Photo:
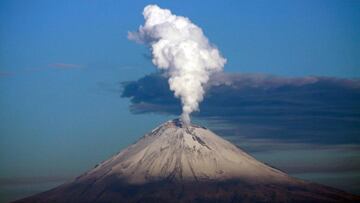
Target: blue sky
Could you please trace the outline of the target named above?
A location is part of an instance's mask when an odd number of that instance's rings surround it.
[[[2,0],[0,5],[0,179],[4,180],[28,177],[74,177],[133,142],[143,134],[174,115],[153,113],[147,114],[134,114],[128,109],[131,104],[128,98],[121,98],[121,81],[135,81],[155,71],[149,59],[149,51],[143,46],[133,43],[127,39],[127,32],[136,30],[143,21],[141,13],[144,6],[151,3],[170,9],[176,14],[186,16],[203,29],[207,37],[217,46],[228,61],[225,67],[225,73],[254,73],[269,74],[287,77],[324,76],[342,78],[358,78],[360,74],[360,2],[355,0],[337,1],[330,0],[274,1],[196,1],[88,1],[48,1]],[[274,164],[282,161],[281,156],[276,155],[271,159]],[[259,159],[270,160],[266,154],[258,154]],[[209,123],[199,118],[198,122]],[[307,175],[312,179],[321,178]],[[244,143],[253,141],[248,139]]]

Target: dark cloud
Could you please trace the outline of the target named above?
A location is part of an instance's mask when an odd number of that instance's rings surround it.
[[[232,135],[245,137],[274,139],[303,142],[307,143],[336,144],[360,143],[359,133],[360,129],[360,79],[346,79],[326,77],[306,77],[290,78],[259,74],[217,74],[210,80],[204,100],[200,105],[200,112],[193,113],[194,117],[207,120],[215,131],[222,135]],[[156,113],[178,115],[182,112],[179,100],[174,97],[168,86],[167,79],[157,72],[146,76],[136,81],[124,82],[122,96],[131,100],[131,111],[136,114],[149,113]]]
[[[132,103],[131,108],[132,113],[145,113],[152,112],[170,114],[179,115],[181,112],[181,105],[179,100],[174,97],[172,92],[169,89],[167,79],[159,74],[152,74],[142,78],[137,81],[126,82],[122,83],[123,87],[122,97],[129,97]]]

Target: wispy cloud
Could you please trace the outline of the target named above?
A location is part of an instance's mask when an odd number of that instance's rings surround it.
[[[100,81],[96,83],[97,87],[96,91],[101,94],[114,94],[112,93],[119,94],[121,92],[122,88],[121,84],[118,82],[115,83],[107,82]]]
[[[54,64],[49,64],[49,66],[54,68],[61,69],[66,69],[64,70],[71,69],[77,69],[85,67],[83,66],[78,64],[62,63],[52,63]]]
[[[1,177],[0,180],[0,186],[11,185],[32,184],[35,184],[51,182],[63,182],[71,179],[74,177],[62,176],[40,176],[38,177]]]
[[[0,71],[0,77],[6,77],[10,76],[27,74],[32,73],[40,72],[45,71],[51,69],[60,69],[65,70],[80,69],[85,67],[85,66],[78,64],[59,63],[54,63],[50,64],[46,65],[48,66],[36,67],[29,67],[12,71]]]
[[[10,71],[0,71],[0,77],[6,77],[15,75],[15,73]]]
[[[271,141],[267,144],[272,150],[267,150],[264,146],[260,146],[264,151],[250,152],[256,157],[287,172],[292,174],[305,173],[320,173],[324,172],[328,173],[333,172],[356,172],[360,170],[360,150],[359,145],[330,145],[332,146],[324,145],[309,144],[299,143],[300,144],[292,143],[285,143],[281,144],[283,149],[276,150],[279,146],[278,142]],[[246,144],[250,139],[244,142]],[[274,145],[276,146],[269,146]]]

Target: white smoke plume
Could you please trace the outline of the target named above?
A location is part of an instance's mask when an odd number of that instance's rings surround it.
[[[222,70],[225,63],[226,59],[222,57],[218,49],[212,45],[204,34],[201,28],[191,22],[187,17],[173,15],[170,10],[161,8],[156,5],[149,5],[144,8],[143,15],[145,20],[145,24],[140,26],[138,32],[128,32],[128,38],[139,43],[144,43],[150,46],[152,53],[152,61],[159,69],[164,70],[169,78],[168,80],[170,88],[174,93],[176,97],[180,97],[182,105],[182,112],[181,119],[186,123],[190,123],[190,116],[191,112],[199,110],[199,102],[203,101],[204,90],[204,86],[208,81],[211,74]]]

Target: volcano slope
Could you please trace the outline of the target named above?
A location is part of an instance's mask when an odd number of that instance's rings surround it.
[[[57,203],[82,203],[97,202],[101,203],[122,202],[160,202],[168,203],[193,202],[289,202],[293,203],[302,202],[360,202],[360,197],[345,192],[337,189],[296,179],[279,170],[258,161],[236,146],[218,136],[206,128],[192,124],[186,125],[176,118],[163,124],[144,136],[135,143],[109,159],[99,164],[94,168],[73,180],[53,189],[15,202],[19,203],[23,202],[40,203],[50,202]]]

